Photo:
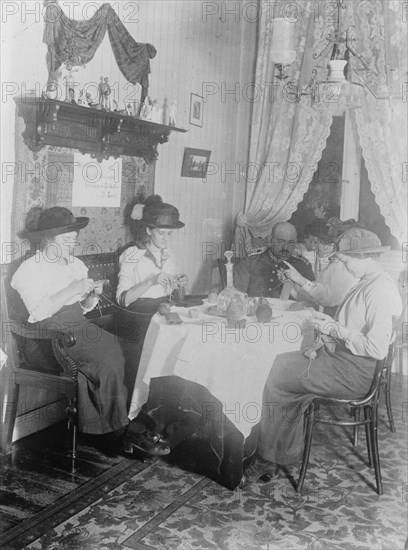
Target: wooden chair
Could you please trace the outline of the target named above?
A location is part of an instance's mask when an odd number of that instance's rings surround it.
[[[377,433],[378,425],[378,404],[381,385],[381,381],[383,374],[387,368],[390,372],[394,353],[394,345],[391,345],[387,357],[377,363],[372,382],[368,393],[360,398],[350,399],[319,397],[314,398],[312,402],[309,406],[305,414],[305,443],[301,469],[297,486],[297,492],[301,493],[309,461],[313,433],[315,424],[320,423],[341,426],[346,426],[357,427],[361,425],[365,426],[369,463],[370,467],[374,467],[377,491],[379,495],[383,494]],[[336,419],[320,416],[320,407],[325,405],[335,408],[336,412],[343,405],[348,414],[351,407],[358,410],[362,408],[364,413],[364,418],[360,420],[360,415],[355,416],[353,420],[347,419]]]
[[[392,350],[389,354],[384,364],[380,382],[380,386],[384,388],[385,400],[388,418],[391,432],[395,433],[396,430],[393,416],[391,398],[391,388],[392,368],[396,355],[399,350],[404,337],[403,333],[404,321],[403,321],[408,303],[404,303],[403,310],[399,319],[394,319],[393,324],[392,338],[393,340]],[[354,431],[354,446],[357,446],[358,442],[358,426],[355,426]],[[358,406],[353,411],[355,419],[359,419],[361,410]]]
[[[9,386],[7,394],[11,394],[2,428],[2,450],[7,454],[11,453],[12,447],[12,438],[17,412],[20,386],[24,385],[35,388],[41,388],[65,396],[68,400],[68,405],[65,410],[68,420],[68,427],[72,429],[72,436],[70,469],[71,473],[75,473],[75,465],[77,441],[77,422],[78,370],[75,361],[67,354],[66,349],[75,345],[75,339],[73,335],[66,331],[46,329],[40,331],[34,330],[25,321],[28,316],[27,311],[18,293],[12,289],[10,282],[13,275],[21,261],[8,264],[1,264],[2,345],[8,357],[6,368],[11,369]],[[46,368],[42,370],[35,370],[30,366],[29,358],[24,355],[23,344],[26,339],[47,340],[51,343],[55,364],[61,373]]]

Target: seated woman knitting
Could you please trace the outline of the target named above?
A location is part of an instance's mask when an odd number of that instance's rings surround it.
[[[175,229],[184,228],[184,223],[179,220],[179,212],[174,206],[163,202],[160,196],[152,195],[145,200],[145,204],[135,204],[131,215],[132,229],[135,241],[121,254],[119,262],[120,266],[118,287],[116,296],[120,309],[117,315],[118,331],[121,337],[122,345],[126,360],[125,369],[125,382],[129,392],[129,398],[133,389],[145,337],[152,316],[156,313],[161,302],[167,301],[175,286],[185,287],[187,283],[186,275],[176,276],[177,270],[173,252],[168,248]],[[130,418],[134,418],[139,411],[132,411],[132,406],[129,400]]]
[[[265,386],[256,458],[245,473],[246,482],[255,482],[266,474],[276,478],[280,466],[299,465],[303,451],[303,414],[315,396],[351,399],[366,394],[373,378],[377,360],[381,360],[387,355],[392,336],[393,318],[401,316],[402,306],[400,295],[394,281],[383,270],[375,258],[389,248],[382,246],[378,237],[372,232],[359,228],[354,228],[343,233],[339,242],[336,257],[354,277],[360,280],[346,295],[333,318],[322,313],[313,312],[315,329],[321,337],[314,353],[303,354],[299,352],[287,353],[278,356],[273,365]],[[328,335],[335,345],[323,343]]]
[[[81,432],[99,437],[90,441],[103,450],[133,452],[133,448],[152,455],[169,454],[169,449],[162,445],[152,444],[143,438],[132,435],[128,429],[129,422],[126,404],[127,393],[124,384],[124,359],[122,351],[113,334],[98,328],[98,339],[86,336],[95,333],[95,326],[89,331],[89,322],[83,314],[94,308],[102,291],[102,284],[89,278],[87,266],[73,254],[79,231],[88,225],[89,217],[76,217],[66,208],[56,206],[42,211],[37,209],[34,216],[28,214],[24,235],[35,247],[35,254],[21,264],[12,278],[11,285],[20,295],[28,311],[28,321],[36,331],[46,327],[67,327],[75,337],[77,343],[69,349],[69,354],[78,364],[78,427]],[[43,369],[49,355],[51,343],[44,341],[30,340],[26,342],[25,352],[31,366],[39,370]]]

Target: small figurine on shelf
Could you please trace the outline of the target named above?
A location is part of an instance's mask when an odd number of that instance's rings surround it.
[[[99,103],[102,109],[110,111],[111,109],[111,88],[108,81],[108,77],[101,77],[100,82],[98,87],[99,97]]]
[[[58,93],[58,85],[56,81],[50,81],[47,85],[46,89],[42,93],[42,97],[45,99],[50,99],[54,100],[57,99]]]
[[[72,72],[71,71],[66,75],[65,75],[63,79],[65,82],[65,102],[72,103],[72,100],[76,101],[75,100],[75,90],[74,86],[75,84],[73,78]]]
[[[140,118],[144,120],[151,120],[152,114],[152,104],[150,99],[147,95],[142,106]]]
[[[162,119],[161,123],[164,125],[168,125],[169,121],[169,109],[168,102],[167,98],[165,98],[163,103],[162,112]]]
[[[88,106],[87,105],[84,95],[84,89],[82,88],[79,93],[78,101],[78,105],[84,106]]]
[[[89,107],[97,109],[101,109],[100,105],[98,101],[92,98],[92,96],[90,92],[86,92],[85,97],[86,102]]]
[[[75,99],[75,91],[73,87],[70,87],[69,90],[69,102],[76,105],[77,103]]]
[[[173,100],[170,105],[170,107],[168,115],[168,125],[171,126],[175,127],[176,125],[177,104],[177,101],[175,100]]]

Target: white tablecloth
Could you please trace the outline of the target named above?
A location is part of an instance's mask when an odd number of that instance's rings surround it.
[[[152,319],[146,337],[134,389],[129,415],[130,420],[135,418],[148,398],[150,380],[155,377],[174,375],[201,385],[222,403],[222,411],[241,432],[246,438],[256,423],[260,422],[263,389],[276,356],[286,352],[300,350],[303,338],[302,331],[306,326],[310,326],[311,316],[310,311],[306,310],[293,312],[275,309],[274,313],[275,319],[265,324],[257,323],[255,317],[248,317],[246,326],[242,329],[229,329],[225,320],[205,313],[209,304],[196,308],[199,312],[199,319],[191,319],[186,308],[172,308],[179,314],[183,321],[182,325],[169,325],[165,317],[157,313]]]

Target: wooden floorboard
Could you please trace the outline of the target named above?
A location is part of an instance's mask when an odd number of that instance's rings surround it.
[[[97,478],[102,474],[125,459],[117,455],[108,456],[95,448],[80,434],[78,441],[77,466],[76,474],[71,474],[69,470],[70,462],[68,451],[69,443],[65,424],[59,424],[18,441],[13,446],[13,451],[12,455],[0,457],[0,533],[4,533],[16,526],[21,522],[41,512],[64,497],[76,491],[88,482]]]

